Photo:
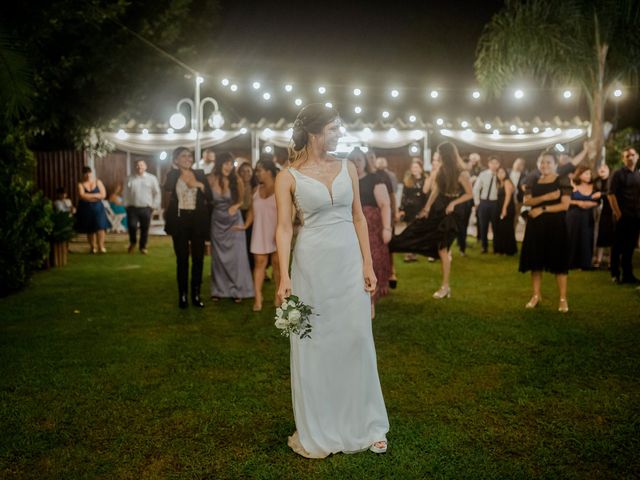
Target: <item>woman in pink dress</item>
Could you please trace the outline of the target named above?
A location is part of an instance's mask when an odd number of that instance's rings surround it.
[[[254,193],[251,207],[248,213],[244,225],[237,228],[246,230],[253,224],[250,251],[254,256],[253,276],[255,296],[253,311],[261,311],[263,302],[262,289],[270,256],[275,285],[279,285],[279,264],[276,250],[275,235],[277,220],[277,214],[274,190],[275,186],[275,180],[278,170],[274,162],[269,160],[261,160],[256,163],[255,174],[259,184]]]

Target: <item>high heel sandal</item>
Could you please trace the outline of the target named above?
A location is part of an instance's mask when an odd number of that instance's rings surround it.
[[[541,297],[538,295],[533,295],[530,300],[525,306],[526,309],[532,309],[536,308],[541,300]]]
[[[435,299],[451,298],[451,291],[450,287],[441,287],[440,289],[435,292],[432,296]]]
[[[566,299],[565,298],[561,298],[559,301],[559,304],[558,311],[562,313],[567,313],[569,310],[568,304]]]

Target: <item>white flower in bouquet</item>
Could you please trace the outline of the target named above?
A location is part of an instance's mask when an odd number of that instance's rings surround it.
[[[294,308],[294,309],[289,311],[288,314],[288,319],[290,323],[295,324],[299,324],[299,322],[301,318],[301,312],[298,310]]]
[[[292,334],[298,334],[301,339],[306,337],[310,338],[310,334],[312,330],[312,326],[308,318],[312,315],[312,307],[305,305],[297,296],[292,295],[285,299],[280,307],[276,309],[275,324],[276,328],[280,329],[282,335],[288,337]]]

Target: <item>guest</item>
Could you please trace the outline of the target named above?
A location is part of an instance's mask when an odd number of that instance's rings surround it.
[[[598,169],[598,177],[595,183],[596,190],[602,193],[601,197],[602,207],[597,224],[596,256],[594,264],[594,268],[600,268],[603,261],[604,249],[609,248],[607,262],[610,262],[610,249],[613,243],[614,229],[613,214],[609,200],[606,194],[608,181],[610,176],[610,170],[607,164],[603,162]]]
[[[595,190],[592,180],[591,169],[585,165],[579,165],[575,171],[573,180],[574,188],[571,194],[570,206],[566,216],[569,245],[569,269],[592,270],[592,266],[595,220],[594,213],[600,202],[601,193]]]
[[[459,223],[455,216],[462,214],[456,207],[471,199],[473,195],[469,174],[465,169],[456,147],[451,142],[444,142],[438,146],[438,151],[442,164],[438,169],[434,180],[430,182],[431,193],[425,206],[415,221],[411,224],[399,235],[393,238],[390,244],[391,252],[412,252],[434,257],[438,255],[441,261],[442,279],[441,287],[433,294],[433,298],[440,299],[451,296],[449,282],[451,263],[449,251],[451,245],[456,236]]]
[[[497,196],[498,206],[500,213],[497,220],[494,236],[494,252],[498,254],[513,255],[517,254],[517,247],[515,235],[514,219],[515,215],[514,196],[515,187],[507,173],[506,169],[500,165],[496,173],[496,177],[498,190]]]
[[[402,220],[408,224],[412,222],[416,216],[426,203],[426,197],[423,192],[423,188],[426,177],[423,169],[421,160],[416,159],[411,163],[410,170],[404,175],[402,196],[398,214],[396,218]],[[410,253],[405,255],[404,262],[412,262],[417,261],[416,254]]]
[[[258,182],[255,177],[253,169],[250,163],[247,161],[239,164],[237,168],[237,174],[239,179],[243,185],[243,191],[242,204],[240,208],[243,220],[246,224],[248,214],[251,208],[253,194],[257,186]],[[251,269],[254,270],[255,264],[254,258],[249,249],[251,244],[252,232],[252,227],[250,224],[245,231],[247,248],[248,248],[247,253]]]
[[[275,284],[279,285],[279,266],[275,240],[275,233],[277,221],[277,214],[275,196],[275,179],[279,171],[275,163],[270,160],[259,160],[256,165],[255,176],[259,184],[253,195],[252,205],[248,213],[243,226],[237,226],[233,229],[247,230],[252,227],[253,231],[250,250],[254,257],[253,279],[255,295],[253,311],[261,311],[263,303],[262,289],[269,261],[271,260]],[[276,297],[274,304],[278,303]]]
[[[391,262],[388,244],[392,237],[390,197],[387,187],[382,181],[379,175],[370,173],[366,157],[364,153],[357,147],[346,157],[355,165],[359,180],[360,201],[367,224],[369,242],[375,275],[377,279],[377,285],[371,297],[371,318],[375,318],[375,304],[379,298],[388,294],[389,286],[389,279],[391,275]]]
[[[112,225],[112,231],[120,232],[121,231],[128,228],[127,213],[122,194],[123,190],[122,184],[117,184],[108,196],[109,205],[119,225]],[[114,219],[111,219],[112,224]]]
[[[159,184],[157,178],[153,175],[147,172],[147,166],[145,160],[137,160],[135,164],[135,173],[127,178],[125,189],[125,204],[127,209],[129,237],[129,245],[128,252],[132,254],[136,247],[137,239],[136,240],[138,225],[140,226],[140,236],[139,251],[143,254],[148,254],[147,247],[148,235],[153,209],[160,208],[161,197]]]
[[[432,185],[434,184],[438,170],[442,164],[438,151],[435,151],[432,156],[431,165],[431,169],[425,181],[423,188],[423,192],[426,199],[428,199],[432,190]],[[427,255],[427,261],[431,263],[435,262],[435,256]],[[461,217],[455,217],[459,219]]]
[[[480,173],[473,187],[474,202],[477,209],[478,224],[482,246],[482,253],[488,253],[488,234],[490,225],[495,236],[495,229],[499,214],[498,197],[498,189],[496,175],[500,163],[497,157],[490,156],[488,162],[488,169]]]
[[[212,191],[214,203],[211,218],[211,238],[212,252],[211,275],[211,297],[216,301],[222,298],[233,298],[236,303],[240,303],[243,298],[254,297],[251,271],[247,254],[246,239],[245,233],[232,227],[244,225],[240,209],[244,195],[244,187],[243,182],[239,181],[235,171],[231,154],[225,152],[217,155],[212,173],[207,178]]]
[[[106,190],[101,180],[95,178],[90,167],[86,166],[82,168],[83,180],[78,185],[79,200],[76,215],[76,230],[80,233],[86,233],[90,249],[90,253],[106,253],[105,242],[105,234],[110,225],[107,218],[104,206],[102,202],[106,196]]]
[[[474,203],[472,198],[459,207],[462,213],[459,217],[460,223],[458,228],[457,243],[461,256],[466,256],[467,238],[468,229]],[[470,159],[467,157],[462,159],[467,171],[471,171]]]
[[[624,166],[614,172],[611,178],[609,186],[608,197],[615,221],[614,239],[612,249],[610,268],[613,283],[638,283],[638,279],[633,275],[632,260],[633,253],[638,244],[638,238],[640,230],[640,173],[636,169],[638,157],[635,149],[629,147],[623,150],[622,157]],[[619,277],[622,270],[622,278]]]
[[[398,189],[398,181],[395,173],[388,169],[388,163],[386,158],[382,157],[376,157],[376,170],[379,172],[384,172],[389,178],[391,182],[392,190],[394,196]]]
[[[525,308],[535,308],[541,300],[542,271],[546,271],[555,274],[560,296],[558,310],[564,313],[568,312],[567,291],[567,277],[569,266],[569,249],[565,217],[570,201],[571,187],[568,179],[557,174],[557,159],[553,151],[545,151],[539,156],[538,163],[539,176],[529,176],[524,197],[524,205],[531,206],[527,221],[520,259],[519,271],[524,272],[531,271],[533,295]]]
[[[469,173],[472,184],[474,184],[476,180],[479,175],[483,170],[481,164],[481,156],[476,152],[472,152],[468,157],[468,163],[466,164],[466,168]]]
[[[58,187],[56,190],[56,199],[54,202],[54,207],[56,211],[69,213],[69,215],[72,215],[76,212],[71,200],[68,197],[68,195],[64,187]]]
[[[202,308],[204,304],[201,299],[200,294],[202,279],[204,252],[204,243],[209,235],[209,207],[213,199],[211,190],[203,171],[199,169],[193,169],[194,159],[192,152],[187,147],[178,147],[173,152],[172,158],[174,168],[168,173],[164,186],[164,190],[170,193],[170,199],[165,215],[165,232],[172,236],[174,251],[176,256],[179,303],[180,308],[187,308],[188,283],[189,271],[189,254],[191,253],[192,270],[191,275],[191,299],[194,306]]]
[[[509,178],[515,190],[513,195],[514,207],[514,228],[517,226],[520,216],[524,194],[524,188],[526,176],[525,169],[525,161],[521,156],[515,159],[509,174]]]
[[[215,152],[213,148],[210,147],[205,149],[203,153],[203,157],[197,166],[204,171],[205,175],[209,175],[212,171],[214,167],[216,156]]]

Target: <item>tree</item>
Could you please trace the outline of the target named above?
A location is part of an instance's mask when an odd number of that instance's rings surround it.
[[[604,114],[606,102],[618,84],[624,83],[637,86],[640,56],[640,0],[507,0],[504,8],[486,25],[478,45],[475,66],[476,76],[480,84],[496,96],[518,75],[531,75],[543,83],[555,86],[579,86],[588,103],[591,123],[591,137],[596,149],[590,157],[593,162],[599,161],[604,143]]]
[[[32,0],[25,2],[5,2],[0,9],[0,20],[5,31],[16,39],[16,46],[24,52],[36,73],[33,78],[35,96],[28,114],[23,117],[31,145],[39,149],[53,149],[72,148],[80,144],[90,129],[103,127],[116,117],[148,115],[156,85],[183,81],[185,71],[134,37],[134,32],[188,63],[198,66],[204,63],[205,56],[213,50],[215,28],[220,17],[218,0],[146,0],[106,2],[102,0]]]

